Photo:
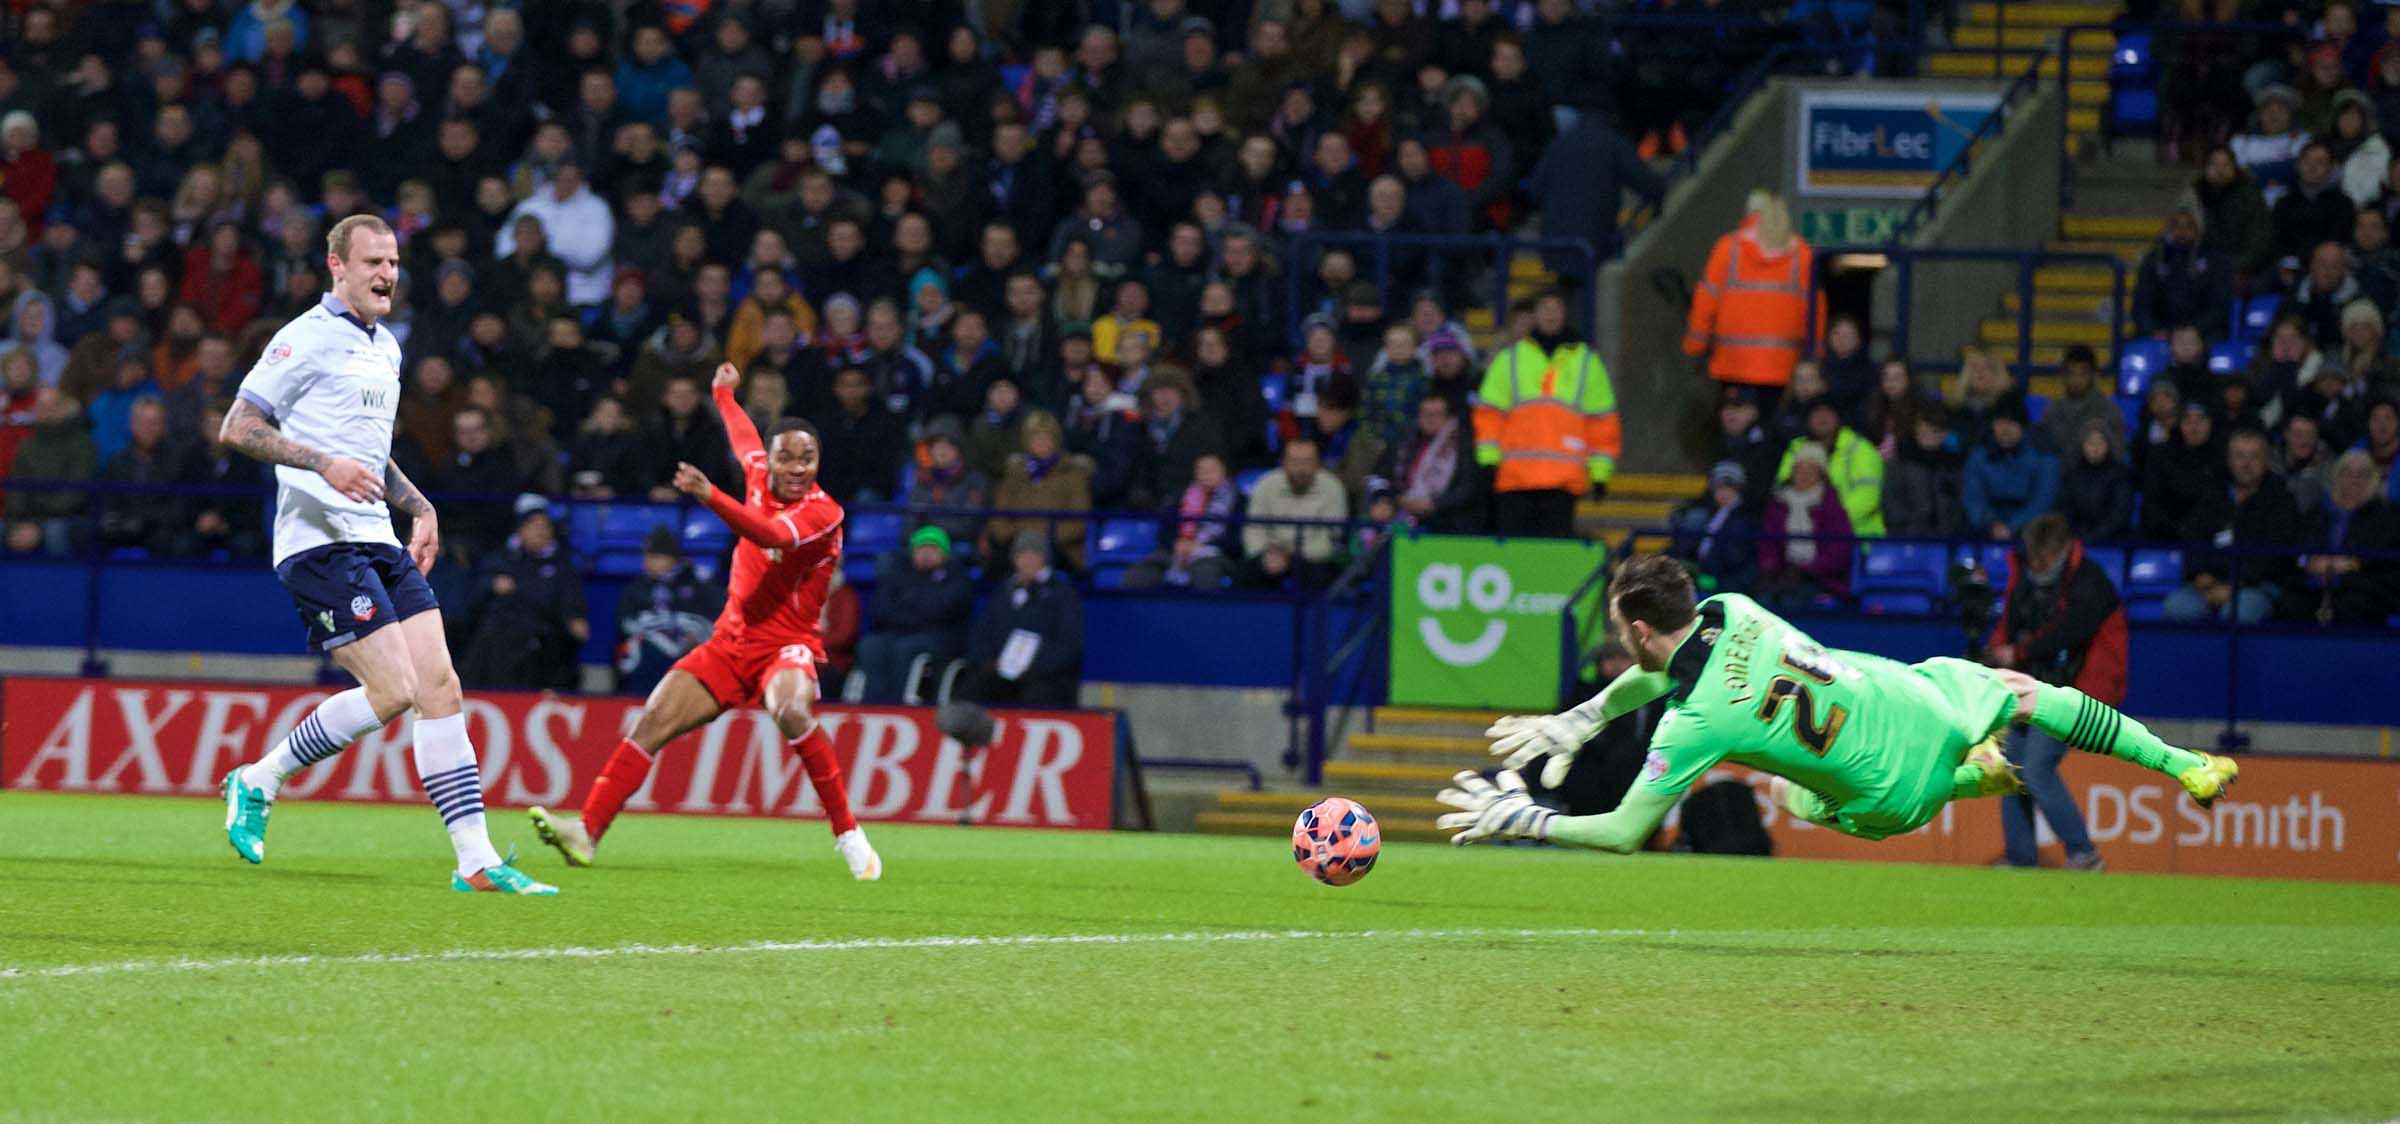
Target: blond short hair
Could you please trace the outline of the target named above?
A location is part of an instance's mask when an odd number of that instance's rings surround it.
[[[335,259],[347,262],[352,237],[355,232],[362,229],[389,235],[393,233],[386,221],[378,216],[362,213],[346,217],[334,224],[327,234],[328,251]]]

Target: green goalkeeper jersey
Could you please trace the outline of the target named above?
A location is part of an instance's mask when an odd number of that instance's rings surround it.
[[[1942,659],[1911,666],[1864,653],[1824,649],[1795,627],[1743,595],[1709,597],[1698,606],[1698,626],[1669,661],[1669,708],[1652,737],[1651,749],[1637,784],[1661,796],[1680,794],[1725,760],[1781,776],[1818,793],[1852,833],[1877,838],[1922,826],[1949,798],[1953,769],[1971,747],[2007,722],[2015,699],[1985,668],[1964,661]]]

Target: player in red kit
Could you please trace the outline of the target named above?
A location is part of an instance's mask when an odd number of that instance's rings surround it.
[[[843,543],[841,506],[815,484],[821,450],[817,432],[807,422],[789,418],[778,425],[765,445],[733,394],[741,376],[729,363],[716,371],[711,391],[747,482],[742,501],[720,492],[694,465],[679,463],[672,484],[722,518],[741,540],[734,550],[729,597],[709,640],[680,659],[652,691],[630,737],[620,742],[588,793],[579,817],[569,818],[537,806],[529,811],[537,833],[573,866],[591,865],[597,844],[623,806],[641,787],[660,748],[730,709],[761,702],[803,764],[830,820],[837,848],[856,879],[879,879],[882,863],[852,814],[832,742],[812,716],[822,661],[821,616]]]

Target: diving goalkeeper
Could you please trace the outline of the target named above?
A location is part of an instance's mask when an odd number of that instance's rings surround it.
[[[1728,594],[1698,602],[1683,564],[1663,555],[1629,560],[1610,589],[1610,625],[1638,662],[1591,699],[1560,715],[1502,718],[1486,732],[1508,768],[1493,781],[1462,771],[1438,799],[1457,810],[1437,819],[1456,844],[1524,837],[1630,854],[1641,847],[1685,791],[1722,760],[1775,775],[1772,795],[1795,818],[1876,841],[1926,825],[1949,800],[2012,793],[2022,788],[1996,744],[2012,723],[2027,722],[2076,748],[2105,753],[2172,776],[2204,808],[2221,796],[2238,777],[2233,759],[2170,747],[2137,722],[2074,689],[2045,684],[2020,673],[1942,657],[1909,666],[1873,655],[1825,649],[1747,597]],[[1515,769],[1547,753],[1543,781],[1555,786],[1582,745],[1606,722],[1661,697],[1669,699],[1640,775],[1615,811],[1568,817],[1533,803]]]

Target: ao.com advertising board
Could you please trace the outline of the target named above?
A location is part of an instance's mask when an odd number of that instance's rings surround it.
[[[1570,597],[1604,562],[1605,548],[1596,543],[1560,540],[1501,540],[1469,537],[1417,536],[1401,538],[1394,546],[1390,651],[1390,700],[1396,704],[1501,709],[1551,709],[1557,704],[1561,676],[1563,612]],[[1600,632],[1598,582],[1576,613],[1583,651]]]
[[[213,796],[225,770],[263,754],[328,695],[324,688],[11,677],[0,685],[0,788],[61,792]],[[849,796],[860,819],[1090,829],[1111,827],[1115,729],[1110,715],[1017,711],[997,713],[997,743],[977,754],[937,731],[930,709],[827,707],[820,715],[847,773]],[[478,751],[487,799],[500,806],[571,805],[581,799],[613,748],[641,712],[638,700],[479,693],[465,704],[469,733]],[[734,711],[674,744],[629,806],[630,811],[813,818],[823,811],[801,765],[763,711]],[[423,801],[412,760],[411,720],[404,717],[284,786],[283,795],[300,799],[408,803]]]

